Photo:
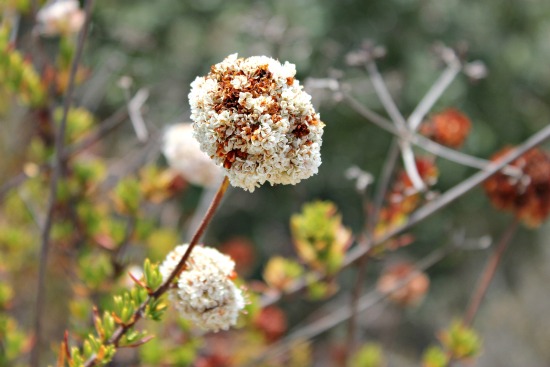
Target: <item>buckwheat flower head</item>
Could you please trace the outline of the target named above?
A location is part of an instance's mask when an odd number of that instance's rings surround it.
[[[170,167],[180,174],[189,182],[196,185],[210,187],[218,184],[223,176],[223,170],[219,167],[200,149],[200,145],[193,136],[193,129],[190,123],[181,123],[170,126],[164,133],[162,151],[167,160]]]
[[[223,166],[232,185],[240,187],[251,192],[267,181],[271,184],[294,184],[317,173],[321,160],[320,155],[321,139],[324,125],[312,106],[310,97],[294,77],[296,72],[294,65],[287,62],[283,63],[265,56],[258,56],[247,58],[238,58],[236,53],[210,68],[210,72],[204,77],[197,77],[191,85],[192,89],[189,96],[195,138],[199,141],[201,149],[205,152],[219,165]]]
[[[240,310],[244,309],[245,301],[241,289],[234,284],[232,280],[235,263],[227,256],[212,248],[200,246],[196,246],[187,261],[186,266],[177,279],[177,287],[169,291],[169,298],[175,304],[181,315],[203,329],[216,332],[220,330],[225,330],[236,324]],[[168,278],[188,248],[186,243],[175,248],[167,257],[159,268],[164,280]]]
[[[520,172],[518,176],[509,176],[501,171],[489,178],[483,185],[485,191],[493,205],[499,209],[512,212],[529,227],[538,227],[550,214],[550,154],[538,148],[534,148],[529,151],[509,164]],[[511,150],[509,146],[493,155],[492,161],[497,161]]]

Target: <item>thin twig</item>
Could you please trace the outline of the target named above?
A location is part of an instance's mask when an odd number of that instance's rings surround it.
[[[391,122],[363,105],[347,92],[342,90],[342,96],[354,110],[366,119],[395,136],[401,139],[406,139],[420,148],[439,157],[470,167],[485,170],[490,163],[490,161],[465,154],[442,145],[414,132],[408,132],[408,136],[404,136],[393,126]],[[502,170],[507,175],[518,176],[518,169],[511,166],[507,166]]]
[[[397,107],[391,96],[381,75],[378,70],[374,60],[369,60],[366,65],[368,73],[377,95],[397,129],[399,136],[404,136],[408,130],[407,124],[403,116]],[[418,191],[423,191],[426,187],[417,169],[413,151],[409,141],[405,139],[399,139],[399,145],[401,150],[404,167],[414,187]]]
[[[349,251],[342,266],[342,269],[346,268],[355,263],[361,258],[367,254],[368,248],[381,244],[402,232],[407,230],[445,207],[464,195],[502,169],[511,162],[521,156],[526,152],[536,146],[544,142],[550,138],[550,124],[540,130],[514,149],[511,150],[497,161],[489,164],[484,171],[477,172],[471,176],[447,191],[434,200],[424,205],[411,214],[406,223],[394,227],[368,244],[370,246],[356,246]],[[304,289],[312,282],[321,280],[324,276],[320,274],[307,281],[304,279],[297,280],[293,285],[286,290],[285,294],[294,294]],[[261,303],[263,307],[270,305],[277,302],[281,297],[281,293],[264,297]]]
[[[119,108],[115,113],[103,121],[94,132],[80,140],[67,147],[66,152],[67,158],[75,155],[90,147],[101,140],[124,122],[128,118],[128,114],[126,108]]]
[[[128,116],[126,107],[124,107],[115,112],[114,114],[103,121],[93,133],[65,148],[63,154],[63,161],[70,159],[70,158],[95,144],[126,120]],[[31,177],[24,172],[22,172],[3,184],[0,188],[0,203],[9,191],[24,183]],[[41,173],[55,166],[55,160],[50,162],[44,163],[38,166],[38,173]]]
[[[381,75],[374,61],[369,61],[366,66],[367,66],[367,70],[375,91],[379,99],[393,122],[398,129],[403,131],[407,129],[407,124],[403,116],[397,107],[391,96]]]
[[[344,357],[344,365],[346,365],[354,351],[357,339],[357,318],[359,311],[359,301],[365,278],[367,265],[369,257],[365,256],[357,263],[357,273],[355,277],[355,282],[352,290],[350,302],[349,303],[350,315],[348,323],[347,335],[347,339]]]
[[[374,233],[375,227],[378,221],[380,212],[399,156],[399,149],[398,140],[394,138],[391,144],[382,169],[381,179],[377,186],[377,189],[373,200],[372,207],[367,214],[368,215],[363,235],[367,237],[370,242]],[[364,256],[357,264],[357,272],[350,302],[351,315],[348,321],[348,331],[346,347],[346,354],[344,360],[348,361],[356,344],[357,332],[357,322],[356,321],[359,308],[359,301],[364,282],[366,271],[366,266],[368,262],[368,256]]]
[[[193,249],[198,243],[203,234],[219,206],[224,195],[227,190],[230,181],[225,177],[218,190],[201,224],[190,241],[186,251],[175,268],[166,280],[161,284],[157,290],[150,294],[148,298],[142,303],[134,313],[131,322],[119,326],[114,332],[112,336],[106,344],[118,347],[119,342],[126,333],[143,317],[146,307],[153,301],[159,298],[168,291],[173,281],[182,271]],[[93,355],[84,363],[84,367],[91,367],[96,365],[97,359],[97,355]]]
[[[202,236],[220,203],[229,185],[229,180],[226,176],[222,182],[219,189],[214,198],[211,205],[206,213],[204,218],[194,235],[191,239],[187,250],[174,270],[163,284],[154,294],[157,298],[167,290],[173,280],[182,270],[193,248],[198,242]]]
[[[137,137],[140,142],[144,142],[148,140],[149,134],[143,116],[141,112],[141,108],[148,98],[149,94],[148,89],[142,88],[136,93],[135,97],[128,101],[127,105],[128,107],[128,112],[135,132]],[[128,100],[129,98],[129,94],[127,89],[125,89]]]
[[[40,363],[40,351],[42,339],[42,317],[44,309],[45,283],[45,279],[49,249],[50,239],[50,235],[53,223],[54,210],[57,199],[57,194],[58,182],[61,178],[63,174],[64,158],[64,143],[68,112],[73,100],[75,81],[76,75],[83,52],[85,40],[88,32],[93,4],[94,0],[88,0],[84,9],[85,15],[85,22],[78,38],[75,55],[72,61],[68,82],[67,91],[64,101],[63,108],[63,113],[60,125],[56,132],[55,143],[55,164],[53,168],[53,175],[50,182],[50,188],[49,199],[46,218],[41,236],[41,245],[36,298],[35,313],[34,334],[36,342],[31,352],[31,358],[30,363],[31,367],[38,367]]]
[[[187,240],[188,237],[191,237],[192,233],[199,227],[201,219],[207,211],[209,203],[211,202],[216,192],[216,189],[211,187],[206,187],[202,190],[199,202],[191,218],[187,222],[187,227],[184,233],[184,240]]]
[[[375,225],[378,221],[379,215],[383,205],[384,199],[386,197],[399,155],[399,146],[396,138],[394,138],[389,149],[380,177],[380,182],[378,183],[375,197],[373,201],[373,209],[371,215],[369,216],[368,229],[374,229]]]
[[[4,14],[10,17],[11,15],[11,21],[12,21],[10,33],[9,38],[9,43],[15,45],[17,41],[17,37],[19,32],[19,28],[21,21],[21,15],[17,12],[15,12],[11,14]]]
[[[453,57],[448,64],[447,67],[425,95],[411,114],[407,120],[409,128],[413,132],[417,130],[425,116],[426,116],[433,106],[452,82],[461,70],[461,64],[453,51]]]
[[[490,284],[495,274],[497,268],[501,261],[503,255],[515,233],[518,227],[519,218],[514,218],[513,222],[506,230],[501,237],[496,247],[490,256],[481,275],[476,288],[472,295],[471,299],[464,316],[463,323],[466,326],[470,326],[472,323],[486,294]]]
[[[38,209],[35,204],[31,201],[26,193],[21,190],[18,190],[17,192],[20,199],[24,205],[36,226],[38,230],[38,231],[42,232],[43,230],[43,226],[44,220],[40,215]]]
[[[448,64],[446,69],[425,95],[411,114],[407,120],[407,124],[411,132],[416,131],[422,120],[436,102],[461,70],[461,64],[453,53],[453,57]],[[398,158],[400,147],[399,140],[394,138],[384,164],[380,181],[376,195],[374,199],[374,207],[368,219],[366,232],[374,233],[374,229],[375,225],[378,221],[380,211]],[[350,304],[351,314],[348,323],[348,337],[346,359],[348,359],[354,347],[356,335],[356,320],[357,316],[360,291],[363,286],[363,280],[368,256],[364,256],[359,262],[357,271],[356,280],[352,293],[351,306]],[[383,82],[380,77],[378,82]]]
[[[358,303],[364,283],[367,265],[369,258],[368,256],[364,256],[357,264],[356,269],[355,281],[351,293],[350,305],[351,315],[348,322],[347,339],[345,352],[343,357],[344,361],[343,365],[347,365],[347,362],[354,351],[357,338],[357,324],[356,320],[358,311]],[[365,246],[369,246],[368,243],[371,242],[375,227],[370,225],[371,221],[372,211],[368,208],[373,206],[368,202],[366,210],[367,214],[367,219],[365,223],[365,228],[363,232],[363,236],[367,236],[368,241],[360,241],[359,243]],[[365,249],[368,253],[370,249]]]

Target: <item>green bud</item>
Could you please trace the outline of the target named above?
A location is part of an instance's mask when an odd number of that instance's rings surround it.
[[[451,325],[448,330],[441,332],[439,338],[444,348],[451,354],[452,358],[458,360],[477,357],[481,350],[482,343],[480,338],[474,330],[464,325],[459,321],[455,321]]]
[[[422,359],[422,367],[447,367],[449,362],[449,356],[440,347],[434,346],[430,346],[425,352]]]
[[[294,243],[299,256],[303,261],[316,270],[329,274],[332,274],[339,270],[344,259],[346,251],[351,242],[351,231],[343,226],[341,217],[337,212],[336,206],[330,202],[318,201],[304,205],[302,213],[293,215],[290,222],[291,226],[291,231]]]
[[[139,209],[141,198],[141,193],[139,183],[135,178],[130,178],[130,177],[122,180],[118,183],[114,190],[112,194],[112,198],[116,207],[118,211],[124,214],[135,215]]]

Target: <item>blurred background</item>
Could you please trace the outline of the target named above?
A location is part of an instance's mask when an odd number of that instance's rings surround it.
[[[189,121],[188,95],[191,82],[230,54],[237,53],[242,57],[265,55],[296,64],[298,78],[303,85],[308,78],[339,77],[363,104],[383,114],[383,110],[364,71],[346,64],[346,56],[368,40],[386,48],[386,56],[377,63],[403,115],[408,116],[445,67],[434,52],[434,45],[442,43],[459,51],[467,61],[480,60],[487,66],[488,77],[475,82],[460,74],[434,107],[433,113],[448,107],[458,108],[472,120],[472,131],[462,151],[486,159],[503,146],[518,144],[550,122],[550,2],[542,0],[515,1],[403,0],[340,1],[284,0],[273,1],[171,0],[156,1],[122,0],[114,2],[97,1],[83,62],[91,68],[90,79],[78,89],[77,103],[91,110],[98,119],[106,118],[128,102],[120,80],[131,81],[129,88],[131,94],[144,87],[150,92],[142,114],[150,130],[160,133],[168,124]],[[273,255],[294,256],[289,227],[289,217],[312,199],[332,200],[342,212],[343,222],[358,234],[366,218],[354,182],[345,177],[346,170],[354,165],[374,175],[376,185],[392,137],[368,122],[328,91],[309,90],[325,125],[320,174],[295,186],[264,186],[252,194],[232,187],[204,240],[215,247],[237,238],[244,238],[252,244],[255,256],[247,277],[259,280],[267,259]],[[544,225],[536,230],[522,228],[513,240],[474,325],[484,339],[484,351],[477,366],[550,366],[550,291],[550,226]],[[434,342],[437,331],[462,314],[489,252],[477,251],[456,253],[428,270],[432,287],[421,305],[402,310],[385,302],[359,316],[361,339],[381,343],[390,366],[417,366],[422,350]],[[512,216],[495,211],[481,189],[475,190],[411,230],[416,242],[369,265],[365,289],[373,289],[377,276],[387,263],[400,259],[415,260],[446,244],[459,232],[472,239],[488,236],[496,239],[509,224]],[[18,141],[25,141],[20,115],[13,108],[3,119],[0,128],[0,182],[18,173],[22,159]],[[102,148],[113,162],[142,152],[129,122],[108,138]],[[438,158],[439,179],[433,190],[444,192],[476,171]],[[296,297],[280,302],[293,326],[310,315],[318,304]],[[317,365],[324,366],[325,346],[345,341],[345,323],[313,340]],[[176,204],[183,213],[191,213],[198,203],[202,188],[190,187]],[[350,291],[356,272],[352,267],[340,276],[341,292]],[[148,151],[147,160],[159,159],[158,146]]]

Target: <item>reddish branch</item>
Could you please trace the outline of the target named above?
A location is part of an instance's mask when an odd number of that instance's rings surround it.
[[[507,248],[510,241],[513,237],[518,227],[518,218],[514,218],[513,224],[509,226],[500,239],[496,247],[488,260],[474,292],[472,296],[463,320],[463,324],[470,327],[474,319],[485,296],[502,258],[504,253]]]
[[[112,336],[106,344],[118,347],[123,336],[144,316],[144,312],[147,306],[152,302],[158,299],[168,291],[173,281],[181,272],[184,268],[187,261],[193,249],[198,243],[216,211],[229,185],[229,179],[225,177],[218,190],[199,227],[196,231],[190,242],[186,252],[182,257],[174,270],[158,289],[149,295],[149,296],[134,313],[130,322],[119,326],[115,331]],[[97,359],[97,355],[93,355],[85,362],[84,367],[91,367],[96,365]]]

